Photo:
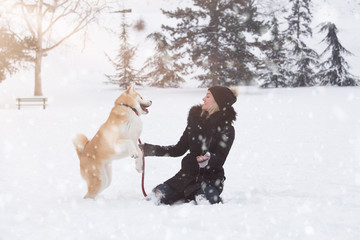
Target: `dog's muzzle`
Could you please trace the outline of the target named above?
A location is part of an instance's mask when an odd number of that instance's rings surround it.
[[[150,102],[147,104],[140,104],[141,108],[145,114],[148,114],[149,112],[148,107],[150,107],[152,103],[152,101],[148,101]]]

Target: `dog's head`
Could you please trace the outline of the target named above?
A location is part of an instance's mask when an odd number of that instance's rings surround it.
[[[144,114],[148,114],[148,107],[152,105],[152,101],[148,100],[144,100],[141,95],[137,92],[135,90],[135,85],[133,82],[128,89],[123,93],[121,95],[115,102],[116,105],[127,105],[137,110],[138,115]]]

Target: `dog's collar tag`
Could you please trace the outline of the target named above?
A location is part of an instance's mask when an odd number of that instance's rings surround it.
[[[123,106],[129,107],[130,108],[134,111],[136,115],[139,115],[137,110],[131,106],[127,104],[122,103],[118,103],[118,105]]]

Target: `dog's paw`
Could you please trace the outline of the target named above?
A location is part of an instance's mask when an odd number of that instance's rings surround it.
[[[137,159],[143,156],[139,155],[142,153],[139,151],[133,150],[135,151],[131,151],[129,155],[130,155],[131,158]]]

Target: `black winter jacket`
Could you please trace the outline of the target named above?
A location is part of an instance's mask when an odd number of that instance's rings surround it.
[[[176,175],[165,182],[176,191],[181,194],[188,188],[200,181],[217,182],[223,182],[225,178],[223,166],[233,143],[235,135],[234,127],[231,125],[236,119],[236,113],[232,107],[228,108],[224,111],[217,111],[208,118],[201,116],[201,105],[197,105],[190,109],[188,117],[187,126],[177,144],[169,146],[161,146],[144,143],[144,150],[145,156],[167,156],[176,157],[184,155],[188,151],[189,151],[182,160],[181,169]],[[204,154],[208,151],[211,155],[209,163],[204,169],[200,169],[196,157]]]

